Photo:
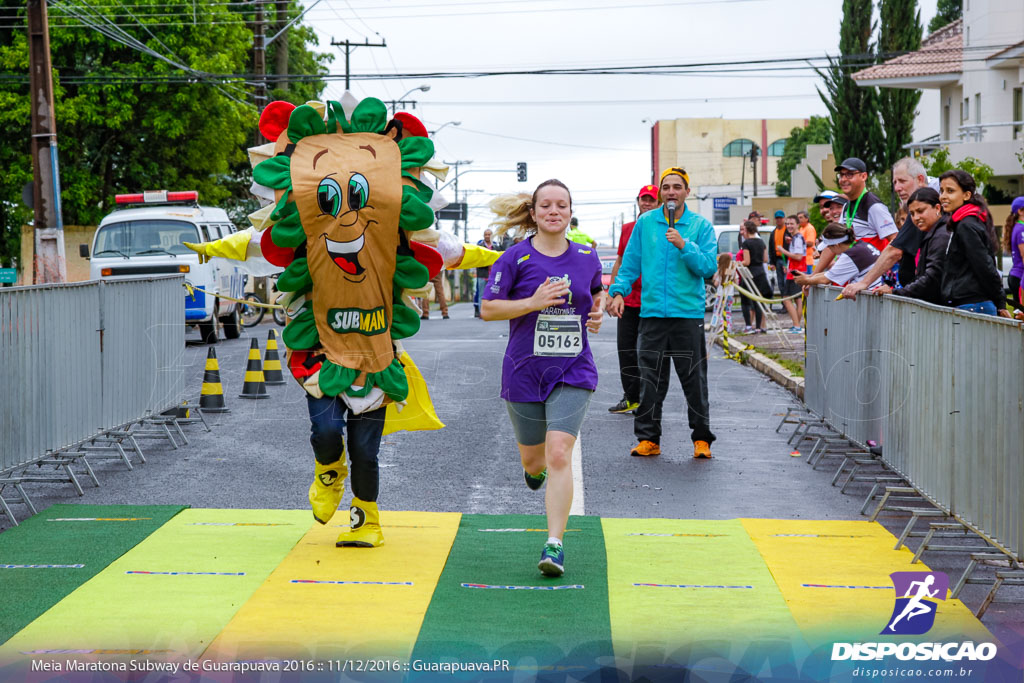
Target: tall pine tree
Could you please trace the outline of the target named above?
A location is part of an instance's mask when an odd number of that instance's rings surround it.
[[[872,20],[872,0],[843,0],[843,17],[840,29],[840,57],[830,59],[828,68],[816,71],[824,80],[825,92],[818,90],[820,97],[828,109],[832,126],[832,144],[837,160],[853,157],[862,158],[871,170],[877,169],[885,160],[883,132],[878,114],[879,107],[877,90],[872,87],[860,87],[852,80],[852,74],[874,63],[874,45],[870,42],[874,27]]]
[[[879,170],[890,169],[896,161],[907,154],[902,146],[911,142],[916,109],[921,97],[920,90],[889,88],[882,87],[878,92],[879,108],[884,134],[884,163]],[[884,62],[895,54],[921,49],[922,28],[916,0],[880,0],[880,12],[879,61]]]
[[[962,0],[938,0],[937,5],[937,12],[929,24],[927,32],[932,33],[954,21],[962,16]]]

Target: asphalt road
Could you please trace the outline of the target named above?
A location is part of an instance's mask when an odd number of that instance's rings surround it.
[[[865,519],[859,512],[867,491],[863,486],[845,495],[830,484],[833,469],[813,470],[791,452],[785,433],[774,432],[783,411],[795,402],[790,394],[753,370],[722,357],[719,348],[713,351],[709,371],[714,459],[694,461],[682,393],[675,378],[666,403],[661,457],[646,459],[629,457],[634,441],[631,417],[606,412],[621,396],[615,347],[615,319],[606,318],[600,334],[590,338],[601,378],[581,433],[584,514],[608,517],[720,519],[743,517],[805,519]],[[474,320],[471,305],[453,305],[449,321],[435,314],[405,346],[426,378],[438,415],[447,425],[442,431],[389,434],[382,443],[380,504],[383,509],[493,513],[543,513],[543,494],[526,489],[511,427],[499,394],[501,360],[507,340],[508,323]],[[187,429],[190,444],[174,451],[165,441],[141,442],[149,462],[130,471],[114,461],[100,461],[94,466],[103,486],[86,485],[84,497],[77,496],[70,486],[37,484],[26,487],[39,510],[58,502],[104,504],[186,504],[194,507],[304,509],[312,468],[305,394],[294,382],[268,388],[269,400],[239,399],[251,338],[256,337],[264,349],[269,329],[281,330],[270,321],[243,332],[242,338],[215,345],[229,413],[209,415],[210,433],[195,425]],[[1024,643],[1024,614],[1019,605],[993,605],[983,622],[1008,645]],[[192,331],[182,357],[189,393],[199,394],[208,349]],[[954,581],[962,571],[966,556],[933,554],[926,559],[932,568],[947,571]],[[988,588],[969,585],[960,596],[969,606],[978,606]],[[883,522],[898,534],[905,517]],[[22,517],[28,512],[19,504],[14,511]],[[0,517],[0,530],[10,524]]]

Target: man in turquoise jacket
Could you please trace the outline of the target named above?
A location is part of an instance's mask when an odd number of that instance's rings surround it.
[[[660,454],[662,406],[669,387],[669,358],[673,359],[688,406],[688,419],[696,458],[711,458],[710,444],[716,439],[710,429],[706,345],[704,331],[705,295],[704,280],[714,274],[717,268],[717,247],[712,226],[708,220],[686,209],[685,200],[690,192],[688,175],[682,168],[672,167],[662,173],[659,191],[660,208],[643,214],[637,221],[623,255],[622,264],[609,291],[613,298],[607,308],[610,315],[621,318],[624,297],[638,276],[643,278],[638,349],[641,384],[640,405],[636,412],[634,431],[639,443],[630,453],[634,456],[655,456]]]

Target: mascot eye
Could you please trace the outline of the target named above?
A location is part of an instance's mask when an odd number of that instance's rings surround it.
[[[333,216],[337,216],[341,209],[342,199],[342,193],[339,183],[331,177],[327,177],[320,182],[317,193],[317,199],[320,210],[325,214]]]
[[[349,207],[354,210],[358,210],[367,205],[369,189],[367,179],[362,175],[358,173],[354,173],[349,181],[348,190]]]

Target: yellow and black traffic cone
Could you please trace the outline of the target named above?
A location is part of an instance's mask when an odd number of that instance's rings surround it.
[[[257,339],[252,338],[242,393],[238,395],[240,398],[255,399],[260,399],[269,398],[266,388],[260,357],[260,351]]]
[[[282,385],[286,383],[283,375],[281,363],[278,352],[277,337],[276,330],[269,330],[263,365],[264,380],[266,385]]]
[[[219,372],[219,367],[215,350],[211,346],[208,351],[201,392],[200,410],[205,413],[217,413],[230,412],[225,404]]]

